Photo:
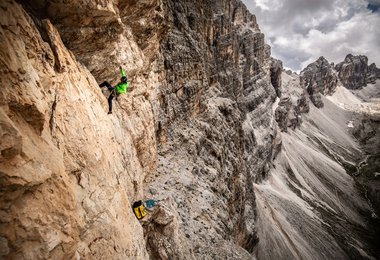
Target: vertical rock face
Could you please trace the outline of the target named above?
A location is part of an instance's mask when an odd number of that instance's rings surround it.
[[[335,69],[338,71],[338,75],[340,80],[345,87],[349,89],[357,89],[367,86],[368,61],[368,57],[360,55],[356,56],[350,54],[346,56],[344,61],[336,65]]]
[[[78,63],[73,55],[64,45],[58,32],[49,20],[32,20],[19,4],[12,1],[1,1],[0,6],[1,39],[0,46],[1,59],[0,132],[1,137],[0,176],[0,216],[1,258],[20,259],[50,259],[93,258],[126,259],[130,258],[147,259],[142,229],[130,209],[131,200],[142,195],[142,182],[145,172],[149,167],[139,149],[150,142],[139,137],[151,123],[143,124],[143,116],[137,119],[133,115],[134,111],[149,118],[152,109],[145,109],[143,96],[120,101],[120,105],[128,107],[130,116],[121,121],[116,118],[108,118],[104,112],[106,108],[105,98],[101,93],[94,78],[86,68]],[[154,161],[153,154],[148,160]]]
[[[130,82],[132,94],[122,99],[116,106],[128,112],[120,115],[122,122],[131,122],[133,139],[138,152],[139,160],[143,165],[145,174],[152,172],[155,166],[156,150],[154,111],[157,107],[156,96],[156,85],[159,80],[158,66],[156,60],[159,55],[157,51],[159,47],[160,35],[164,33],[165,23],[161,26],[155,26],[162,18],[161,1],[150,1],[142,3],[132,2],[118,5],[117,1],[58,1],[26,1],[22,4],[35,15],[36,21],[40,17],[48,17],[59,31],[65,44],[82,63],[87,67],[98,82],[109,81],[113,86],[117,83],[120,76],[118,70],[119,66],[123,66]],[[141,14],[139,20],[135,17],[136,13]],[[144,32],[140,27],[146,28]],[[154,27],[154,32],[150,29]],[[140,24],[139,28],[136,24]]]
[[[307,90],[309,94],[311,100],[315,106],[319,108],[323,106],[320,95],[321,94],[325,95],[333,93],[337,86],[338,78],[334,69],[324,57],[320,57],[317,61],[308,65],[301,73],[301,83]]]
[[[161,44],[165,76],[160,85],[160,112],[158,117],[159,155],[158,170],[156,174],[148,177],[149,186],[147,192],[155,196],[168,196],[175,197],[175,204],[183,222],[181,226],[192,247],[196,259],[212,255],[229,257],[248,256],[242,248],[252,251],[257,241],[254,224],[254,198],[252,182],[263,178],[267,173],[271,159],[277,145],[275,122],[272,118],[272,105],[276,95],[270,79],[270,49],[264,42],[264,36],[259,30],[255,19],[239,1],[206,1],[202,2],[168,1],[166,8],[173,26]]]

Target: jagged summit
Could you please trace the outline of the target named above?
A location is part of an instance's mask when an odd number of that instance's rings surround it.
[[[369,83],[375,83],[376,79],[379,79],[379,69],[377,69],[376,65],[372,64],[368,67],[368,59],[366,56],[362,55],[355,56],[351,54],[348,54],[343,62],[336,65],[335,68],[338,72],[339,78],[344,86],[349,89],[358,89],[364,87]]]
[[[333,66],[322,56],[318,60],[313,63],[309,64],[300,74],[301,78],[301,83],[307,90],[314,105],[318,107],[322,107],[323,105],[320,94],[325,95],[333,93],[337,86],[338,78],[335,71]]]
[[[323,103],[321,99],[321,95],[330,95],[334,93],[337,86],[340,84],[349,89],[359,89],[364,87],[368,84],[372,84],[376,83],[376,80],[380,78],[379,70],[374,63],[368,66],[368,59],[366,56],[362,55],[355,56],[351,54],[348,54],[343,62],[337,64],[334,68],[334,64],[329,62],[322,56],[312,63],[308,65],[305,69],[301,71],[300,76],[301,83],[307,90],[311,100],[316,107],[323,107]]]

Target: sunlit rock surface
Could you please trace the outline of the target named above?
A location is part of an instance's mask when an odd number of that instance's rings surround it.
[[[20,5],[12,1],[2,1],[0,5],[1,11],[1,40],[0,44],[1,62],[1,106],[0,110],[1,142],[0,172],[1,198],[1,220],[0,229],[2,258],[17,259],[70,259],[71,257],[121,259],[129,258],[146,259],[148,255],[145,248],[142,228],[129,209],[134,198],[143,196],[142,183],[144,176],[144,164],[139,159],[135,133],[140,125],[140,133],[144,133],[144,125],[134,121],[133,116],[121,120],[106,115],[106,102],[94,78],[89,72],[62,43],[59,33],[49,20],[43,20],[36,24]],[[139,106],[139,113],[152,113]],[[130,108],[131,113],[137,108]]]

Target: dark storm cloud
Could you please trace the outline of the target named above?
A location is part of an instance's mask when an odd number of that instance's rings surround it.
[[[368,3],[367,8],[373,12],[379,12],[380,10],[380,0],[369,0]]]
[[[367,8],[373,12],[378,12],[379,10],[380,5],[373,4],[369,3],[371,4],[368,4]]]
[[[380,24],[380,0],[267,0],[243,0],[250,11],[256,15],[260,27],[265,34],[272,49],[273,56],[282,60],[286,66],[294,70],[299,70],[322,55],[331,61],[336,63],[343,60],[347,53],[362,54],[369,56],[370,61],[373,61],[380,65],[380,56],[378,48],[380,40],[380,31],[377,24]]]

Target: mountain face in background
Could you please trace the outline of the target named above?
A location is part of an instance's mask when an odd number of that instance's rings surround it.
[[[379,190],[380,106],[379,69],[364,56],[348,55],[344,61],[335,66],[322,57],[302,71],[300,75],[282,69],[282,62],[272,58],[255,18],[239,0],[205,1],[197,2],[162,0],[134,1],[83,1],[79,0],[25,1],[0,1],[0,63],[1,67],[0,148],[0,256],[6,259],[321,259],[372,259],[380,256],[377,246],[379,230]],[[97,86],[105,80],[117,84],[119,64],[126,69],[131,88],[114,103],[114,114],[106,115],[108,93]],[[161,206],[143,223],[139,223],[131,209],[132,202],[146,198],[161,199]]]

